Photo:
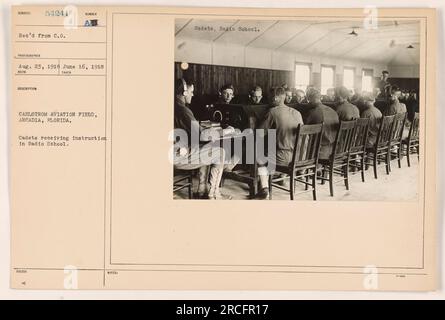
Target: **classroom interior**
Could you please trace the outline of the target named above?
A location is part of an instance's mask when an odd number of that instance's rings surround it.
[[[176,19],[175,29],[174,78],[193,84],[193,98],[187,106],[201,124],[216,123],[241,130],[258,128],[270,110],[270,88],[282,88],[292,96],[286,104],[301,113],[305,125],[305,116],[310,104],[305,96],[303,102],[298,101],[297,93],[314,89],[319,92],[322,104],[336,110],[338,103],[335,92],[336,88],[345,88],[349,91],[348,102],[356,105],[362,114],[361,104],[371,99],[384,116],[389,105],[388,98],[393,90],[397,91],[397,100],[406,106],[406,114],[401,125],[397,128],[396,119],[388,128],[388,133],[398,139],[388,143],[386,154],[377,156],[378,165],[373,169],[373,157],[365,146],[363,154],[366,162],[362,169],[352,155],[352,151],[348,151],[348,189],[344,180],[344,172],[333,176],[341,177],[340,182],[324,180],[323,166],[318,162],[315,170],[316,201],[416,201],[419,190],[419,163],[422,157],[419,142],[420,96],[420,22],[415,20],[379,19],[378,25],[365,25],[362,20],[328,19],[286,20],[192,19]],[[234,200],[254,199],[260,188],[257,163],[237,166],[231,172],[223,172],[219,190]],[[291,175],[281,173],[282,180],[277,182],[276,186],[269,185],[272,200],[315,200],[307,177],[295,180],[293,190],[289,190]],[[197,170],[174,170],[173,199],[201,199],[196,196],[198,181]],[[252,95],[261,87],[262,97],[258,108],[252,107]],[[222,103],[222,90],[228,87],[233,88],[230,103]],[[377,91],[385,73],[390,86]],[[382,137],[385,130],[382,124]]]

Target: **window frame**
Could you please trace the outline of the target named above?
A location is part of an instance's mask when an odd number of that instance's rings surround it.
[[[297,73],[296,70],[297,66],[304,66],[308,67],[309,71],[309,76],[308,83],[306,86],[306,88],[311,85],[312,81],[312,63],[302,62],[300,62],[296,61],[294,65],[294,87],[298,89],[300,89],[297,85],[296,77]]]
[[[355,90],[356,86],[356,78],[355,80],[356,74],[356,67],[346,66],[344,66],[343,71],[343,81],[342,85],[348,89],[351,90],[349,89]],[[352,88],[350,88],[346,87],[345,82],[345,70],[352,70],[353,74]]]
[[[372,92],[373,90],[373,88],[374,70],[370,68],[362,68],[361,86],[361,91],[364,92],[369,90],[365,90],[364,86],[363,85],[364,81],[363,81],[365,74],[365,72],[370,72],[371,84],[370,84],[371,86],[369,91]]]
[[[333,70],[332,83],[333,84],[326,89],[333,88],[335,88],[336,76],[336,65],[322,64],[320,66],[320,93],[325,96],[326,92],[323,92],[323,76],[322,78],[323,72],[323,68],[328,68]]]

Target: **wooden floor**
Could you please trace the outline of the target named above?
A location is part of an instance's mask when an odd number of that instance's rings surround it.
[[[411,159],[411,167],[407,167],[406,158],[403,159],[400,170],[397,165],[397,161],[391,161],[392,171],[387,176],[384,165],[378,168],[378,179],[374,178],[373,171],[371,167],[366,171],[365,176],[366,182],[362,183],[360,175],[352,175],[350,178],[350,191],[345,190],[343,182],[338,182],[334,187],[334,198],[329,195],[329,184],[321,185],[317,184],[317,197],[319,201],[416,201],[418,194],[418,183],[419,169],[417,157],[414,154]],[[221,192],[232,196],[234,200],[245,200],[249,199],[249,193],[247,185],[231,180],[226,180]],[[289,193],[275,188],[273,190],[273,200],[290,200]],[[296,196],[296,200],[303,200],[312,201],[312,192],[307,193]],[[187,195],[186,191],[181,191],[174,194],[174,199],[187,199]],[[304,190],[304,185],[297,185],[297,192]],[[194,181],[194,185],[197,186],[197,181]]]

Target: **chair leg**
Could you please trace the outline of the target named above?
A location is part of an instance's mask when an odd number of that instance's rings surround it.
[[[295,188],[295,174],[293,171],[290,176],[290,200],[294,200]]]
[[[308,190],[308,185],[310,176],[309,178],[309,169],[308,169],[304,171],[304,174],[306,174],[305,180],[306,182],[305,186],[305,190]]]
[[[385,159],[386,159],[385,163],[387,175],[388,173],[388,176],[391,170],[390,164],[391,162],[391,152],[390,148],[388,148]]]
[[[273,173],[269,174],[268,182],[269,192],[269,200],[272,200],[272,181]]]
[[[401,168],[402,152],[401,147],[402,149],[402,145],[400,143],[398,146],[398,154],[397,152],[398,158],[398,167]]]
[[[406,153],[407,157],[407,164],[409,168],[410,166],[410,152],[411,150],[410,143],[407,144],[407,149]]]
[[[312,180],[313,196],[313,200],[315,201],[317,200],[316,195],[316,184],[317,170],[318,169],[314,168],[314,172],[312,176]]]
[[[334,175],[334,168],[333,163],[331,166],[330,164],[329,173],[329,180],[330,194],[333,198],[334,195],[334,189],[333,185]]]
[[[378,156],[377,155],[377,151],[374,155],[373,162],[373,166],[375,180],[376,179],[378,178],[377,171],[377,160]]]
[[[325,184],[326,170],[324,165],[321,172],[322,179],[321,180],[321,184],[323,185]]]
[[[361,174],[362,182],[365,182],[365,155],[364,153],[361,159]]]
[[[344,167],[344,179],[345,179],[344,181],[346,189],[347,190],[349,190],[349,177],[348,173],[349,169],[349,162],[346,162],[345,166]]]
[[[257,184],[258,184],[258,180],[254,178],[252,182],[250,183],[249,187],[249,191],[250,197],[254,198],[256,194],[256,190],[258,189]]]

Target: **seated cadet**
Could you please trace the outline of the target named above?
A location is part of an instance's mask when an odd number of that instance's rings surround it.
[[[361,90],[357,89],[354,89],[354,94],[350,97],[349,101],[354,105],[359,106],[361,102],[362,98],[362,94]]]
[[[257,129],[261,129],[272,129],[276,129],[276,156],[275,163],[278,165],[287,166],[292,161],[293,151],[295,140],[296,129],[299,124],[304,124],[300,113],[296,110],[285,105],[285,89],[281,87],[276,88],[272,88],[269,95],[271,108],[266,115],[264,120]],[[269,195],[268,182],[268,171],[264,164],[260,164],[258,171],[260,185],[260,189],[256,197],[259,199],[267,199]]]
[[[322,101],[327,102],[334,102],[335,100],[335,92],[334,88],[330,88],[326,90],[326,95],[323,96]]]
[[[292,90],[290,88],[286,88],[285,91],[285,102],[283,103],[287,104],[291,104],[293,101],[293,97]]]
[[[291,106],[297,109],[301,114],[304,122],[307,117],[308,107],[307,109],[307,104],[306,95],[305,91],[304,91],[300,89],[295,89],[294,100],[293,100],[295,104]]]
[[[369,118],[369,124],[367,144],[366,148],[371,148],[375,145],[382,117],[382,112],[374,106],[375,100],[374,95],[364,95],[363,98],[364,103],[363,104],[363,108],[360,115],[361,118]]]
[[[320,148],[319,159],[328,159],[332,152],[333,146],[336,136],[339,124],[339,118],[336,112],[331,108],[327,106],[322,104],[321,99],[321,95],[319,91],[314,88],[310,88],[306,94],[309,102],[308,109],[308,114],[306,124],[313,124],[324,123],[323,128],[323,134]]]
[[[399,102],[402,103],[406,104],[406,99],[407,101],[408,96],[407,92],[404,90],[402,90],[400,91]]]
[[[255,86],[251,91],[249,95],[249,104],[255,105],[262,104],[262,98],[263,100],[262,92],[262,88],[259,86]]]
[[[415,113],[417,112],[418,114],[419,110],[419,105],[417,99],[417,95],[415,91],[412,91],[408,93],[408,97],[406,103],[407,110],[408,114],[408,119],[411,123],[413,121]]]
[[[304,91],[300,89],[296,89],[295,91],[295,95],[294,99],[296,103],[300,104],[307,103],[306,99],[306,95]]]
[[[230,104],[232,100],[235,97],[234,93],[234,89],[233,85],[229,84],[227,84],[220,88],[218,103],[225,104]]]
[[[315,85],[308,85],[305,90],[305,98],[307,103],[309,103],[309,101],[307,97],[308,97],[308,93],[314,89],[316,89]]]
[[[384,109],[383,114],[384,116],[393,115],[400,113],[404,113],[407,112],[406,105],[402,103],[399,102],[400,90],[397,86],[392,86],[389,91],[388,100],[388,106]]]
[[[187,106],[192,100],[194,88],[193,84],[189,84],[183,79],[178,79],[175,83],[174,126],[175,130],[180,129],[187,134],[187,141],[182,140],[175,142],[175,152],[173,162],[175,168],[182,170],[190,170],[199,169],[199,174],[198,197],[202,198],[206,198],[214,200],[219,199],[229,199],[232,197],[221,194],[219,187],[225,165],[225,150],[210,142],[200,147],[199,142],[192,142],[190,138],[194,135],[199,136],[204,130],[194,116],[192,112]],[[222,131],[223,135],[234,133],[234,130],[231,126]],[[233,168],[236,163],[227,164],[228,169]],[[207,129],[207,134],[212,135],[209,131],[217,129]],[[176,135],[180,136],[181,132],[176,131]],[[221,132],[215,132],[218,136]],[[209,185],[206,184],[209,180]]]
[[[339,120],[344,121],[348,121],[360,118],[360,113],[358,108],[354,105],[348,102],[349,95],[349,91],[345,86],[335,88],[335,99],[337,104],[336,111],[339,117]]]

